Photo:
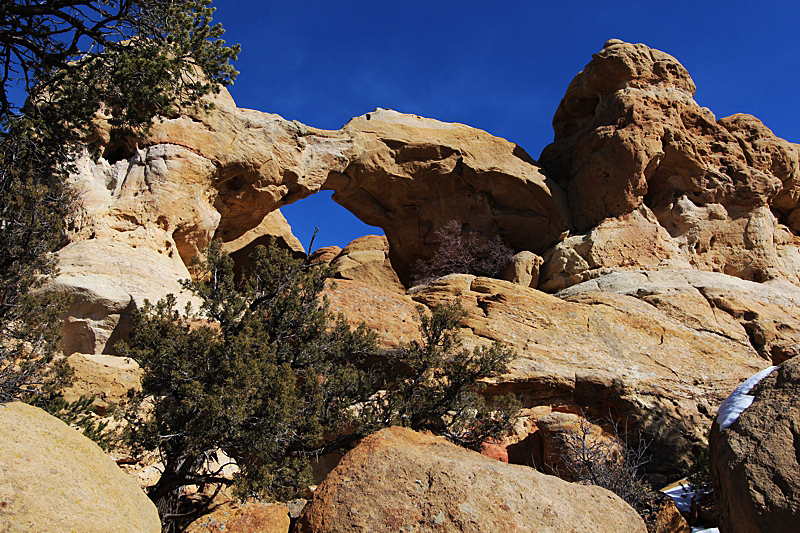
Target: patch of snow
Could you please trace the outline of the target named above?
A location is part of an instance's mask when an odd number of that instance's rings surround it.
[[[745,409],[752,404],[754,397],[748,394],[756,384],[771,373],[778,366],[771,366],[763,370],[752,376],[736,388],[722,404],[719,409],[716,419],[720,426],[720,431],[724,430],[734,423]]]
[[[660,491],[671,497],[680,513],[689,514],[691,510],[691,503],[695,496],[695,491],[690,491],[690,484],[679,482]],[[696,526],[691,528],[691,533],[720,533],[718,528],[714,527],[710,528]]]
[[[683,513],[689,513],[691,509],[691,502],[695,495],[695,491],[689,491],[689,484],[680,484],[675,486],[661,491],[669,496],[673,499],[678,510]]]

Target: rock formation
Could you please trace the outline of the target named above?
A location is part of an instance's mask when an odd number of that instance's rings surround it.
[[[800,208],[800,147],[778,138],[753,116],[740,115],[719,119],[694,101],[695,82],[675,58],[643,45],[611,40],[571,82],[553,120],[555,140],[541,152],[541,166],[515,144],[470,127],[382,109],[354,118],[338,131],[319,130],[269,114],[237,108],[227,92],[220,92],[211,111],[189,111],[157,121],[148,138],[131,138],[100,124],[106,146],[99,161],[83,158],[71,182],[81,199],[69,222],[69,243],[60,253],[61,274],[51,287],[75,296],[65,321],[64,351],[84,367],[94,354],[110,354],[130,326],[130,315],[146,298],[155,301],[169,292],[179,293],[191,258],[214,237],[220,239],[242,269],[252,248],[272,237],[299,256],[305,253],[278,209],[322,189],[334,190],[333,198],[365,222],[383,229],[387,237],[371,236],[313,253],[310,260],[333,262],[340,279],[326,291],[333,310],[376,330],[386,351],[419,337],[416,305],[433,306],[459,297],[468,313],[462,329],[467,347],[502,340],[518,353],[507,374],[489,384],[488,393],[516,392],[525,404],[526,425],[513,442],[497,443],[493,453],[517,463],[521,454],[544,461],[543,440],[535,421],[555,410],[601,418],[610,414],[653,440],[650,473],[678,474],[690,451],[703,443],[717,406],[738,383],[770,363],[779,364],[800,353]],[[503,276],[514,283],[465,275],[450,276],[406,292],[415,261],[435,254],[437,230],[452,221],[488,240],[498,235],[518,253]],[[120,380],[88,377],[85,383]],[[192,300],[181,293],[178,305]]]
[[[134,533],[160,533],[161,525],[156,508],[131,477],[127,476],[95,443],[61,421],[34,407],[19,402],[0,405],[0,448],[4,451],[0,455],[0,530],[11,533],[28,533],[36,531],[79,531],[87,533],[127,532]]]
[[[544,532],[578,531],[587,532],[646,532],[645,524],[634,510],[611,492],[595,487],[568,483],[526,467],[506,464],[454,445],[440,437],[427,436],[397,427],[383,430],[364,439],[358,447],[349,452],[318,489],[300,519],[298,533],[331,533],[365,531],[377,533],[403,531],[481,532],[487,531]]]
[[[767,361],[778,364],[800,353],[800,322],[796,313],[800,305],[800,288],[784,280],[773,280],[763,283],[756,283],[718,273],[693,270],[661,270],[657,271],[632,271],[614,272],[574,286],[557,293],[560,297],[569,299],[583,293],[596,291],[626,295],[637,298],[653,306],[666,315],[695,330],[713,333],[751,348]]]
[[[196,520],[186,528],[185,533],[288,533],[290,526],[289,509],[283,505],[263,503],[255,501],[250,501],[242,504],[227,503],[215,508],[212,512]]]
[[[450,275],[413,294],[413,299],[430,306],[458,297],[467,312],[465,338],[476,345],[491,339],[502,340],[515,350],[518,356],[510,365],[510,372],[491,385],[492,390],[501,393],[512,391],[519,395],[526,406],[549,405],[583,408],[592,417],[604,418],[612,411],[615,418],[629,421],[631,429],[642,429],[647,438],[654,440],[653,461],[648,470],[674,475],[680,468],[680,460],[687,455],[695,444],[703,442],[715,408],[739,382],[764,366],[764,362],[744,337],[737,339],[696,324],[684,323],[654,306],[629,295],[587,290],[560,298],[507,282],[465,275]],[[389,327],[388,316],[383,327]]]
[[[553,290],[565,286],[550,279],[561,275],[564,267],[580,272],[601,267],[654,267],[661,261],[683,261],[698,269],[717,271],[756,281],[781,277],[798,283],[798,232],[797,190],[800,183],[799,147],[776,137],[757,118],[742,114],[717,120],[709,109],[700,107],[693,99],[695,85],[685,68],[674,57],[640,44],[611,40],[572,81],[552,120],[556,138],[541,154],[540,161],[547,173],[566,190],[571,218],[577,231],[588,234],[563,245],[555,252],[544,283]],[[625,249],[621,249],[620,233],[637,234]],[[624,219],[639,210],[638,220]]]
[[[331,260],[331,265],[337,269],[336,278],[359,281],[395,292],[405,294],[405,289],[392,266],[388,256],[389,250],[388,239],[384,236],[369,235],[357,239],[350,243]]]
[[[714,424],[710,435],[711,471],[720,529],[721,533],[753,533],[771,531],[795,531],[800,510],[800,450],[798,421],[800,417],[800,359],[792,358],[761,380],[748,394],[754,397],[752,402],[729,427],[721,430],[718,421]]]

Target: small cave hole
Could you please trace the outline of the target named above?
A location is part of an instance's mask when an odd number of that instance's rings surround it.
[[[239,191],[245,186],[246,180],[244,175],[236,175],[223,183],[222,188],[227,192],[231,192],[235,193]]]
[[[112,165],[123,160],[130,160],[136,153],[135,145],[125,140],[117,140],[109,143],[105,148],[103,152],[102,157]]]

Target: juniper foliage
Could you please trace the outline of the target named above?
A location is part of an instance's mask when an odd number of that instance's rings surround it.
[[[228,47],[221,38],[223,27],[211,24],[210,0],[17,0],[0,2],[0,195],[0,402],[31,394],[62,371],[47,377],[45,369],[58,349],[61,316],[67,302],[50,294],[45,300],[39,290],[57,272],[53,252],[65,243],[64,221],[76,200],[63,184],[78,154],[97,143],[102,132],[96,129],[98,111],[118,138],[145,133],[156,115],[172,115],[180,105],[205,105],[202,97],[233,81],[236,72],[229,63],[238,54],[238,46]]]
[[[185,286],[202,300],[201,318],[190,319],[191,310],[179,313],[173,296],[137,311],[125,355],[136,359],[144,370],[143,391],[132,398],[127,442],[138,451],[158,449],[164,468],[159,481],[148,493],[159,508],[168,530],[205,511],[202,506],[191,511],[181,510],[181,489],[187,485],[218,488],[232,484],[238,496],[286,500],[301,494],[311,481],[309,458],[344,448],[377,429],[395,424],[435,431],[472,446],[508,427],[513,414],[486,405],[478,393],[478,381],[504,371],[511,353],[500,345],[470,353],[461,348],[456,329],[463,313],[456,304],[435,309],[430,317],[421,312],[423,343],[412,343],[395,353],[378,353],[375,334],[362,325],[352,329],[342,316],[334,317],[321,293],[335,272],[327,265],[313,265],[292,258],[287,251],[275,247],[257,247],[251,258],[252,269],[236,277],[233,262],[216,241],[194,265],[193,277]],[[235,462],[241,471],[231,480],[225,477],[216,459],[225,456]],[[516,406],[508,398],[502,406],[508,411]]]

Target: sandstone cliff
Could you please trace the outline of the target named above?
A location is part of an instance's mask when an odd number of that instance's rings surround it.
[[[179,290],[191,258],[213,238],[220,238],[240,266],[251,249],[271,236],[298,255],[305,253],[278,209],[322,189],[334,190],[334,199],[368,224],[381,227],[386,233],[313,255],[314,260],[333,261],[342,280],[327,292],[333,309],[377,329],[386,350],[417,337],[415,304],[433,305],[458,296],[469,313],[462,330],[471,345],[502,339],[518,352],[510,373],[491,385],[490,392],[514,391],[523,399],[535,432],[535,415],[557,410],[613,415],[629,421],[655,441],[655,470],[672,475],[691,449],[704,441],[718,403],[743,379],[769,364],[782,362],[800,352],[800,238],[800,146],[778,138],[755,118],[744,114],[720,119],[694,101],[695,83],[675,58],[643,45],[611,40],[571,82],[553,120],[555,138],[536,162],[518,145],[467,126],[380,109],[355,118],[338,131],[319,130],[266,113],[238,108],[224,90],[210,112],[189,111],[157,121],[149,138],[128,138],[102,126],[106,145],[101,159],[84,158],[71,181],[81,199],[70,221],[70,242],[60,253],[62,274],[53,286],[76,296],[65,322],[66,353],[114,353],[113,344],[125,335],[130,313],[146,298],[153,300]],[[507,276],[518,284],[465,275],[448,277],[406,293],[414,262],[436,253],[436,231],[453,220],[487,240],[498,235],[519,253]]]

